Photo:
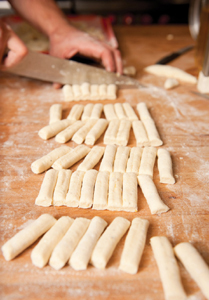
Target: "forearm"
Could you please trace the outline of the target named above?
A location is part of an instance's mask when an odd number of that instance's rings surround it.
[[[14,9],[25,19],[30,23],[49,37],[60,28],[69,27],[69,25],[64,15],[53,0],[9,0]]]

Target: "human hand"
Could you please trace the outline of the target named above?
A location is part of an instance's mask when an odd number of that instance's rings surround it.
[[[50,55],[62,58],[70,58],[77,53],[86,56],[95,58],[101,60],[102,64],[103,64],[107,71],[113,72],[117,72],[122,75],[122,62],[120,53],[118,49],[116,49],[105,43],[97,41],[97,40],[91,37],[86,33],[80,31],[75,28],[70,26],[66,26],[65,28],[60,28],[50,36]],[[57,88],[61,86],[56,84],[55,87]]]
[[[24,44],[20,39],[4,21],[0,19],[0,69],[4,69],[12,66],[19,62],[27,53],[27,48]],[[7,49],[9,50],[7,54],[7,57],[2,61],[4,54]]]

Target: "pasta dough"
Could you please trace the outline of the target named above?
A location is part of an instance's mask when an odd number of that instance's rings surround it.
[[[139,170],[139,174],[148,175],[152,178],[153,178],[153,170],[155,162],[157,151],[157,149],[153,147],[145,147],[143,150],[140,167]]]
[[[173,184],[175,183],[175,179],[173,176],[172,162],[170,154],[166,149],[158,149],[158,153],[157,151],[158,157],[158,166],[160,178],[160,182],[162,183]]]
[[[167,79],[164,84],[164,88],[168,90],[173,88],[179,85],[179,81],[177,79],[173,78],[167,78]]]
[[[104,119],[98,119],[98,120],[88,133],[86,137],[85,142],[88,145],[94,145],[97,139],[102,135],[106,128],[108,124],[108,121]]]
[[[116,138],[116,143],[117,145],[126,146],[128,143],[130,133],[131,125],[131,121],[127,120],[121,120],[120,123],[118,131]]]
[[[84,208],[90,208],[92,205],[93,204],[94,190],[96,179],[98,173],[99,172],[93,169],[87,171],[84,176],[83,181],[81,192],[80,202],[79,203],[79,207]]]
[[[123,176],[123,195],[122,199],[123,203],[123,210],[126,211],[131,212],[135,212],[138,210],[138,206],[137,204],[138,200],[137,193],[137,185],[138,187],[137,180],[137,175],[134,173],[130,172],[128,173],[124,173]]]
[[[57,134],[55,138],[55,141],[59,143],[65,143],[69,141],[72,137],[84,124],[85,123],[81,121],[77,121],[71,125],[64,130]]]
[[[118,118],[118,119],[122,120],[123,119],[127,119],[127,116],[123,108],[123,105],[120,103],[115,103],[114,106],[116,114]]]
[[[55,104],[51,106],[50,109],[50,117],[49,124],[51,124],[61,120],[62,118],[62,105],[60,104]]]
[[[140,164],[142,152],[142,148],[140,147],[132,147],[130,152],[130,156],[127,162],[127,165],[126,172],[133,172],[137,174],[138,176]]]
[[[83,111],[84,107],[83,105],[77,104],[72,107],[70,112],[67,118],[67,119],[75,121],[79,120]]]
[[[104,153],[105,148],[103,147],[98,146],[94,146],[89,153],[85,158],[82,163],[78,166],[77,170],[83,171],[86,172],[86,171],[94,168],[94,167],[99,161],[103,155]]]
[[[147,232],[149,225],[149,221],[144,219],[138,218],[134,218],[133,220],[127,236],[125,242],[124,248],[121,256],[119,269],[130,274],[136,274],[138,270],[138,268],[145,245],[146,241]]]
[[[49,125],[48,125],[44,127],[40,130],[39,130],[38,134],[42,139],[46,140],[51,138],[58,134],[59,132],[63,130],[67,127],[71,125],[74,121],[66,119],[60,121],[58,121]]]
[[[82,100],[86,100],[90,99],[90,84],[86,82],[84,82],[81,86]]]
[[[104,138],[104,144],[116,144],[116,138],[118,131],[120,123],[120,121],[118,120],[114,120],[110,121],[109,125],[105,133]]]
[[[115,145],[107,145],[105,149],[104,155],[100,165],[100,171],[104,171],[113,172],[113,165],[117,148]]]
[[[122,190],[123,182],[123,174],[119,172],[114,172],[110,174],[109,181],[109,187],[108,206],[108,210],[114,210],[119,211],[123,210]]]
[[[95,209],[102,210],[107,209],[108,198],[109,180],[109,172],[108,172],[102,171],[104,172],[99,172],[96,179],[94,194],[93,209]]]
[[[76,84],[74,84],[73,86],[72,84],[72,88],[74,99],[75,101],[82,100],[82,94],[80,86]]]
[[[115,154],[114,168],[114,172],[118,172],[125,173],[126,171],[127,163],[130,151],[130,149],[129,147],[119,146],[117,149],[116,156]]]
[[[102,100],[107,99],[107,85],[106,84],[102,84],[100,85],[99,86],[99,99]]]
[[[71,178],[68,192],[66,198],[66,205],[69,207],[78,207],[79,205],[81,192],[81,188],[83,179],[85,172],[80,171],[76,170],[78,171],[73,172]]]
[[[114,106],[113,104],[108,104],[104,105],[104,112],[105,116],[108,121],[115,120],[119,119],[118,118],[116,115],[115,111]]]
[[[99,94],[99,86],[96,84],[94,84],[90,86],[90,93],[91,91],[90,96],[90,100],[95,100],[93,101],[98,100],[100,99]]]
[[[115,100],[117,97],[117,86],[114,84],[111,84],[107,85],[107,99],[110,100]]]
[[[71,85],[64,85],[62,89],[64,97],[64,101],[69,102],[74,100],[74,96],[73,91]]]
[[[70,180],[72,173],[72,171],[70,170],[60,170],[58,173],[58,177],[54,192],[53,203],[54,206],[61,206],[66,204],[66,196],[69,188]]]
[[[136,141],[137,146],[139,147],[143,146],[147,146],[151,144],[150,143],[145,129],[143,123],[139,120],[137,121],[133,121],[132,124],[134,134]]]
[[[92,110],[92,112],[90,118],[91,119],[97,119],[95,120],[99,119],[103,110],[103,104],[99,103],[95,104]]]
[[[166,300],[171,300],[175,299],[182,300],[186,300],[187,297],[183,288],[181,280],[180,275],[179,269],[175,258],[172,246],[167,238],[163,236],[156,236],[152,237],[150,241],[154,256],[157,263],[161,279]]]
[[[83,115],[82,113],[81,119],[82,121],[86,121],[86,120],[90,119],[91,114],[93,109],[94,104],[90,103],[88,103],[88,104],[84,106]]]
[[[105,268],[110,258],[111,257],[116,246],[122,237],[126,232],[130,226],[130,222],[126,219],[121,217],[116,217],[103,234],[98,241],[93,251],[91,258],[91,262],[96,268],[103,269]]]
[[[56,219],[52,216],[48,214],[43,214],[37,219],[29,225],[20,231],[16,234],[3,245],[1,249],[4,257],[7,261],[11,260],[31,245],[42,235],[47,231],[56,223]]]
[[[96,121],[95,119],[89,119],[73,136],[72,139],[75,143],[80,144],[82,144],[84,141],[88,133],[94,125],[95,125]]]
[[[123,105],[123,109],[124,109],[126,115],[130,121],[134,121],[139,119],[138,118],[134,111],[132,107],[129,103],[126,102],[121,105]]]

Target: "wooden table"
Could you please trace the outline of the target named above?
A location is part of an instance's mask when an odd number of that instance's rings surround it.
[[[1,272],[0,277],[1,286],[0,293],[0,299],[54,299],[144,299],[164,299],[162,285],[149,241],[152,236],[160,235],[167,236],[173,245],[185,241],[191,242],[200,252],[209,265],[209,195],[208,191],[209,181],[209,101],[190,92],[196,90],[196,86],[183,83],[175,89],[170,91],[165,91],[163,87],[165,79],[144,73],[143,68],[154,63],[163,56],[172,51],[193,43],[186,26],[120,27],[115,28],[125,64],[137,67],[137,78],[149,88],[138,90],[123,90],[119,92],[119,97],[116,102],[129,102],[135,107],[136,103],[142,101],[146,102],[156,123],[163,141],[163,146],[171,152],[174,166],[174,171],[177,181],[175,185],[168,185],[160,184],[156,165],[154,172],[154,181],[163,200],[172,210],[161,215],[151,215],[147,203],[140,190],[138,203],[139,211],[135,213],[100,211],[61,207],[54,207],[44,208],[33,205],[45,174],[36,175],[32,173],[30,166],[33,161],[58,146],[54,139],[44,141],[38,137],[37,131],[48,123],[48,115],[50,106],[55,103],[62,103],[64,108],[63,118],[67,116],[73,103],[64,103],[61,90],[54,90],[51,84],[36,81],[3,74],[0,75],[1,125],[1,174],[1,221],[0,225],[1,235],[1,245],[22,228],[43,213],[49,213],[58,218],[64,215],[91,218],[96,215],[103,217],[107,222],[111,222],[116,216],[123,216],[130,220],[137,216],[150,220],[147,242],[137,275],[130,275],[118,270],[119,261],[124,242],[124,237],[120,242],[105,270],[97,270],[90,265],[86,271],[75,271],[68,266],[59,271],[55,271],[50,266],[40,269],[32,265],[30,257],[32,246],[12,261],[8,262],[0,255]],[[199,289],[181,265],[180,270],[184,287],[189,296],[193,295],[193,299],[205,299]],[[194,50],[171,63],[171,64],[197,76],[194,60]],[[135,146],[135,141],[132,133],[128,146]],[[173,40],[167,40],[168,33],[173,35]],[[102,138],[96,143],[102,145]],[[76,146],[70,141],[69,145]]]

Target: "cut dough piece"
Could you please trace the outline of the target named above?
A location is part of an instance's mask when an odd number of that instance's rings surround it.
[[[143,123],[145,127],[150,143],[148,143],[152,146],[160,146],[164,143],[163,142],[160,138],[159,134],[155,125],[155,123],[153,119],[147,119],[143,121]]]
[[[44,127],[40,130],[39,130],[38,134],[42,139],[46,140],[51,138],[58,134],[60,131],[64,130],[64,129],[72,124],[73,124],[74,121],[66,119],[63,120],[59,121],[58,121],[49,125],[48,125]]]
[[[32,263],[36,266],[40,268],[43,268],[47,263],[50,257],[53,250],[65,234],[71,225],[73,221],[74,220],[67,216],[64,216],[60,218],[59,219],[55,224],[42,238],[36,246],[32,251],[31,255]]]
[[[133,66],[126,66],[128,67],[124,67],[123,70],[123,74],[129,76],[135,76],[136,74],[136,68]]]
[[[123,181],[123,174],[119,172],[114,172],[110,174],[109,181],[109,186],[108,205],[108,210],[118,211],[122,211],[123,209],[122,193]]]
[[[112,255],[115,248],[122,237],[126,232],[128,229],[130,225],[130,221],[124,218],[120,217],[116,217],[108,227],[101,237],[100,238],[95,247],[92,254],[91,258],[91,262],[96,268],[103,269],[105,268],[109,260]]]
[[[114,106],[113,104],[108,104],[104,105],[104,112],[105,116],[108,121],[115,120],[119,119],[118,118],[116,115],[115,111]]]
[[[110,100],[115,100],[117,97],[117,86],[114,84],[109,84],[107,87],[107,99]]]
[[[141,158],[142,152],[143,151],[141,147],[133,147],[130,152],[130,156],[128,160],[127,165],[126,172],[133,172],[138,175],[139,171]]]
[[[83,115],[82,113],[81,120],[84,121],[89,120],[93,109],[94,104],[90,103],[88,103],[88,104],[84,106]]]
[[[202,257],[196,249],[192,244],[184,242],[185,243],[181,243],[174,247],[174,250],[175,254],[184,266],[189,273],[190,275],[200,288],[202,292],[207,299],[209,299],[209,290],[208,286],[209,280],[209,268],[208,266]]]
[[[80,208],[90,208],[93,204],[94,190],[96,179],[98,172],[98,171],[93,169],[87,171],[84,176],[83,181],[81,192],[81,195],[79,205]]]
[[[134,121],[132,122],[132,126],[136,141],[138,147],[145,146],[151,145],[150,144],[145,128],[143,124],[139,119],[138,121]]]
[[[62,89],[64,96],[64,101],[68,102],[76,100],[74,98],[73,89],[72,91],[72,86],[70,85],[64,85]]]
[[[155,64],[157,65],[152,65],[145,68],[145,71],[151,74],[158,76],[162,76],[170,78],[174,78],[181,81],[187,82],[192,84],[196,84],[197,82],[197,78],[193,76],[178,68],[166,65],[161,65]]]
[[[138,211],[138,196],[137,189],[138,185],[137,180],[137,176],[135,173],[131,172],[127,173],[124,173],[123,176],[123,210],[126,211],[130,212],[134,212]]]
[[[119,269],[130,274],[136,274],[138,270],[139,265],[143,252],[145,246],[147,233],[149,225],[149,221],[144,219],[138,218],[134,218],[133,220],[127,236],[125,242],[124,248],[121,256]]]
[[[51,124],[61,120],[62,118],[62,104],[55,104],[51,106],[50,109],[50,117],[49,124]]]
[[[137,104],[137,110],[139,114],[140,118],[142,121],[143,123],[144,121],[144,120],[148,119],[152,119],[152,118],[148,110],[147,106],[145,102],[141,102]]]
[[[72,107],[70,112],[67,118],[67,119],[75,121],[79,120],[82,114],[84,107],[83,105],[77,104]]]
[[[118,119],[122,120],[123,119],[128,119],[123,107],[122,103],[115,103],[114,106],[116,114],[118,118]]]
[[[178,265],[174,255],[173,248],[171,244],[167,238],[163,236],[156,236],[151,238],[150,242],[159,271],[161,279],[166,300],[171,300],[175,299],[182,300],[186,300],[187,297],[182,284]],[[188,257],[188,252],[187,255]]]
[[[80,87],[82,95],[82,100],[90,100],[90,84],[86,82],[84,82]]]
[[[53,195],[56,183],[57,182],[58,172],[57,170],[49,169],[45,174],[45,176],[40,189],[38,196],[35,201],[35,204],[39,206],[43,206],[47,207],[53,204]]]
[[[157,152],[157,148],[151,147],[145,147],[143,150],[140,167],[139,170],[139,174],[148,175],[152,178],[153,178],[153,170],[156,158]]]
[[[78,171],[73,172],[71,178],[68,192],[66,198],[66,205],[69,207],[78,207],[79,205],[80,198],[81,192],[82,183],[85,172],[80,171],[76,170]]]
[[[99,85],[99,98],[100,100],[104,100],[107,99],[107,85],[106,84],[103,84]]]
[[[77,101],[82,99],[82,94],[81,90],[80,85],[74,84],[76,85],[72,85],[72,89],[74,97],[74,101],[75,99]]]
[[[92,252],[100,236],[104,230],[107,225],[106,221],[105,221],[101,218],[96,216],[92,219],[90,224],[85,234],[80,241],[78,245],[72,255],[69,262],[71,267],[76,270],[84,270],[86,269],[88,264],[91,257]]]
[[[118,120],[114,120],[110,121],[109,125],[105,133],[104,138],[104,144],[116,144],[116,138],[118,131],[120,123],[120,121]]]
[[[120,123],[118,131],[116,138],[116,143],[117,145],[126,146],[128,144],[130,132],[131,126],[131,121],[127,120],[121,120]]]
[[[201,91],[199,92],[205,94],[209,93],[209,76],[205,76],[203,72],[201,70],[199,73],[197,87],[198,91]]]
[[[168,78],[165,82],[164,84],[164,88],[168,90],[173,88],[179,85],[179,81],[177,79],[173,78]]]
[[[54,162],[62,156],[63,156],[73,150],[71,148],[67,146],[63,146],[53,150],[46,155],[35,161],[31,164],[31,171],[32,169],[33,173],[38,174],[43,172],[50,168]]]
[[[53,251],[49,262],[50,266],[57,270],[61,269],[67,262],[68,261],[79,242],[85,233],[90,223],[90,220],[85,218],[76,218],[75,220],[70,227],[65,235],[57,245]]]
[[[113,145],[107,145],[105,149],[104,155],[100,165],[100,171],[104,171],[113,172],[113,165],[117,148],[117,146]]]
[[[86,172],[88,170],[93,169],[100,160],[104,153],[105,147],[95,146],[94,146],[89,153],[85,158],[82,163],[78,166],[77,170],[83,171]]]
[[[140,186],[145,198],[146,199],[150,209],[152,215],[153,214],[160,214],[168,211],[170,208],[163,202],[158,193],[155,185],[151,177],[147,175],[140,175],[137,177]]]
[[[73,165],[87,155],[91,149],[88,147],[84,145],[80,145],[76,147],[70,152],[70,156],[69,153],[61,157],[53,163],[52,167],[57,170],[66,169],[70,168]]]
[[[175,183],[175,179],[173,175],[172,161],[171,158],[169,151],[168,151],[165,149],[158,149],[158,153],[157,151],[158,157],[158,167],[160,178],[160,182],[163,183],[169,184],[173,184]]]
[[[92,84],[90,87],[90,100],[99,100],[99,85],[95,84]]]
[[[129,103],[125,102],[127,103],[124,103],[122,104],[124,109],[125,113],[130,121],[134,121],[139,119],[138,118],[132,107]]]
[[[73,136],[72,139],[75,143],[80,144],[82,144],[84,141],[88,133],[94,125],[95,125],[96,121],[95,119],[89,119]]]
[[[55,138],[55,141],[59,143],[65,143],[69,141],[72,137],[84,124],[85,123],[81,121],[77,121],[71,125],[64,130],[57,134]]]
[[[56,223],[56,219],[52,216],[48,214],[43,214],[37,219],[29,225],[20,231],[16,234],[3,245],[1,249],[4,257],[7,261],[11,260],[31,245],[41,236],[47,231]]]
[[[130,151],[130,149],[129,147],[119,146],[117,149],[116,156],[115,154],[114,168],[114,172],[118,172],[125,173],[126,171],[127,164]]]
[[[54,192],[53,203],[54,206],[59,206],[66,205],[66,196],[69,188],[70,180],[72,173],[72,171],[70,170],[60,170],[58,174],[57,184],[56,184]]]
[[[107,209],[108,198],[109,180],[109,172],[102,171],[104,172],[99,172],[96,179],[94,194],[93,209],[102,210]]]
[[[95,120],[99,119],[103,110],[103,104],[99,103],[95,104],[92,110],[92,112],[90,118],[91,119],[97,119]]]
[[[88,133],[86,137],[85,142],[88,145],[94,145],[97,139],[102,135],[106,128],[108,124],[108,121],[105,119],[98,119],[94,126],[91,129]]]

